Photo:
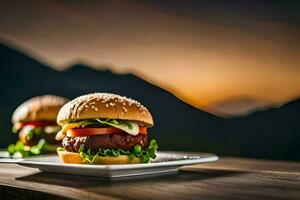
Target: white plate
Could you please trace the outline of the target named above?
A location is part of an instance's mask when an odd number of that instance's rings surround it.
[[[218,160],[217,156],[213,154],[207,153],[176,152],[163,152],[161,151],[157,153],[157,158],[150,163],[136,164],[108,165],[95,165],[73,164],[64,164],[60,162],[57,156],[44,156],[32,158],[28,158],[18,161],[17,164],[24,166],[33,168],[37,168],[42,171],[69,174],[78,175],[95,176],[105,178],[118,178],[145,175],[159,175],[173,173],[177,173],[180,166],[201,163],[212,162]]]

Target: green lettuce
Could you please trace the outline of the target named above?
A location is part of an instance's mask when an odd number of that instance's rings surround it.
[[[127,151],[120,149],[107,149],[103,148],[99,149],[99,151],[95,153],[90,150],[91,149],[86,149],[83,144],[80,147],[79,154],[87,163],[92,164],[93,164],[97,156],[112,156],[116,157],[120,155],[128,155],[131,160],[132,160],[137,157],[141,158],[144,163],[148,163],[151,159],[155,159],[156,158],[156,154],[155,154],[158,148],[158,144],[157,143],[154,139],[150,141],[149,145],[146,149],[142,149],[140,145],[136,145],[131,149]],[[63,148],[59,148],[58,151],[64,150]]]
[[[37,128],[33,128],[28,131],[25,137],[26,137],[27,142],[28,141],[35,135],[40,135],[43,131],[41,127],[35,127]]]
[[[17,157],[23,157],[21,158],[27,157],[39,155],[45,152],[48,152],[50,147],[49,143],[46,142],[45,139],[40,139],[38,143],[32,147],[26,146],[21,142],[19,141],[15,144],[10,144],[7,148],[7,152],[8,150],[9,154]]]

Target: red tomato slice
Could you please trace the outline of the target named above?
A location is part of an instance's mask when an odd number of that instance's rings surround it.
[[[142,134],[147,134],[147,128],[145,127],[139,127],[139,133]]]
[[[20,123],[20,128],[24,127],[25,126],[30,125],[36,127],[48,126],[53,125],[57,125],[56,122],[50,121],[33,121],[31,122],[24,122]]]
[[[75,137],[80,136],[85,136],[102,135],[109,134],[120,133],[124,132],[123,130],[113,127],[110,127],[106,128],[79,128],[71,129],[67,130],[67,135]],[[147,128],[145,127],[140,127],[140,134],[147,134]]]

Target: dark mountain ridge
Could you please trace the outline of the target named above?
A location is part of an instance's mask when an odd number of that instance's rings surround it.
[[[196,151],[208,151],[223,155],[242,156],[276,159],[300,160],[299,151],[299,140],[300,127],[296,121],[299,117],[300,101],[292,102],[278,109],[271,109],[245,117],[232,119],[224,119],[200,110],[182,101],[169,92],[146,81],[132,74],[115,74],[108,70],[96,70],[84,65],[75,65],[63,71],[57,71],[5,45],[0,45],[0,73],[2,97],[0,99],[0,129],[1,135],[0,146],[4,147],[15,140],[10,130],[11,125],[10,120],[11,115],[17,106],[27,99],[37,95],[48,94],[54,94],[64,96],[71,99],[80,95],[92,92],[111,92],[127,96],[138,100],[147,106],[153,115],[156,125],[150,129],[149,137],[158,139],[161,149]]]
[[[300,144],[299,140],[300,126],[298,121],[300,113],[300,100],[295,100],[290,102],[279,108],[272,108],[265,111],[259,111],[248,116],[244,117],[229,119],[223,126],[224,130],[228,131],[233,135],[235,135],[233,143],[238,143],[240,154],[242,156],[264,158],[292,160],[300,160],[299,149],[300,151]]]

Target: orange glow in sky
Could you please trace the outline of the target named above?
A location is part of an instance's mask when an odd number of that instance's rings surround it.
[[[233,97],[246,96],[273,103],[282,103],[300,95],[300,39],[299,28],[294,24],[290,24],[277,21],[254,20],[247,24],[229,25],[205,20],[192,14],[171,12],[149,5],[129,3],[123,0],[116,4],[109,1],[100,3],[96,6],[87,3],[83,5],[49,1],[37,1],[31,4],[7,1],[0,8],[0,36],[31,52],[31,54],[58,69],[62,69],[73,63],[80,61],[96,67],[108,66],[116,72],[133,72],[147,80],[171,91],[181,98],[198,107],[204,108],[215,102],[225,100]]]

